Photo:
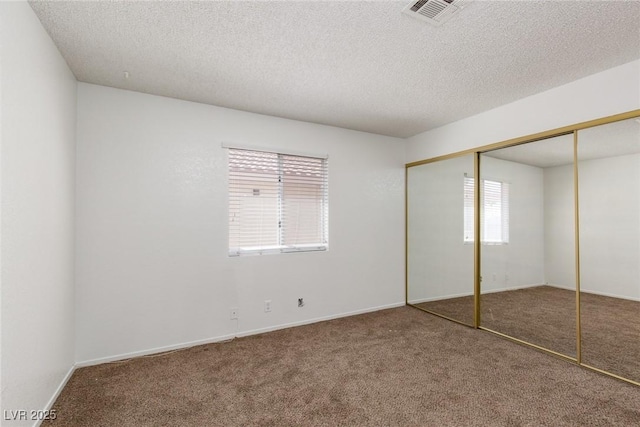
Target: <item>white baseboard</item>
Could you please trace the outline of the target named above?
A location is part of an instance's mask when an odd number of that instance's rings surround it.
[[[325,321],[346,317],[378,311],[387,309],[400,307],[406,305],[404,301],[396,303],[348,312],[316,318],[269,327],[250,330],[239,332],[235,335],[238,337],[242,337],[254,335],[299,326]]]
[[[76,369],[75,363],[68,371],[45,406],[42,411],[48,411],[50,410],[71,377]],[[42,424],[43,420],[37,420],[33,425],[33,427],[38,427]]]
[[[405,302],[396,303],[327,316],[264,328],[245,331],[233,334],[198,340],[167,346],[160,347],[122,354],[78,362],[71,366],[69,370],[47,403],[43,410],[47,411],[51,409],[62,391],[77,368],[90,366],[138,357],[201,345],[231,340],[237,337],[241,337],[259,334],[272,331],[310,324],[345,317],[404,306]],[[34,422],[33,427],[38,427],[42,424],[42,420]]]
[[[181,349],[207,344],[231,340],[237,337],[249,336],[277,330],[314,323],[376,311],[404,306],[405,302],[399,302],[391,304],[327,316],[263,328],[238,332],[234,334],[226,335],[165,346],[121,354],[78,362],[74,365],[77,367],[83,367],[123,360]]]
[[[414,299],[407,302],[410,304],[417,304],[427,302],[437,301],[442,300],[456,298],[469,296],[473,296],[475,294],[472,292],[470,293],[466,293],[452,294],[444,296],[430,297],[426,298]]]
[[[532,284],[515,286],[511,287],[494,289],[490,290],[483,290],[482,293],[485,294],[502,292],[507,291],[511,291],[523,289],[532,288],[541,286],[545,286],[548,284],[544,283],[539,283],[535,284]]]
[[[585,290],[581,290],[581,292],[586,293],[597,295],[622,299],[633,301],[640,302],[640,298],[625,296],[610,293],[597,291]]]
[[[636,297],[625,296],[617,294],[605,292],[581,289],[581,292],[584,293],[596,295],[609,297],[627,300],[633,301],[640,302],[640,298]],[[552,284],[547,285],[557,288],[566,290],[575,291],[574,287]]]
[[[575,287],[572,287],[563,285],[559,285],[551,283],[547,283],[546,286],[548,286],[560,289],[566,290],[575,291]]]
[[[419,303],[436,301],[461,297],[472,296],[475,294],[472,292],[466,293],[453,294],[442,296],[432,297],[419,299],[415,299],[408,302],[411,304],[419,304]],[[526,285],[522,285],[510,287],[504,287],[495,289],[483,290],[480,292],[483,294],[497,293],[500,292],[517,290],[541,286],[543,286],[546,284],[530,284]]]
[[[78,362],[76,363],[76,367],[83,367],[90,366],[117,361],[143,356],[191,347],[195,346],[231,340],[237,336],[234,334],[227,335],[181,343],[172,345],[159,347],[122,354],[115,355]]]
[[[575,291],[575,288],[569,286],[553,284],[554,283],[543,283],[541,284],[534,284],[487,290],[482,290],[482,294],[486,294],[517,290],[541,286],[548,286],[565,290]],[[417,304],[448,299],[468,296],[472,296],[474,293],[463,293],[459,294],[450,294],[450,295],[434,297],[418,299],[408,301],[409,304]],[[619,295],[611,293],[588,290],[582,290],[583,293],[591,294],[634,301],[640,302],[640,298]]]

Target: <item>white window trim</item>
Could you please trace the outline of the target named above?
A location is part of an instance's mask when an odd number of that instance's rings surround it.
[[[323,160],[324,175],[322,179],[323,186],[321,200],[322,208],[322,213],[320,218],[323,237],[322,238],[322,243],[315,242],[311,243],[291,245],[284,244],[280,245],[274,245],[235,247],[228,246],[228,255],[232,257],[248,255],[261,255],[285,253],[293,253],[317,251],[327,251],[329,234],[328,229],[328,204],[329,200],[328,195],[328,167],[327,163],[328,155],[312,155],[307,153],[303,154],[299,152],[283,151],[275,151],[271,149],[224,144],[223,142],[223,147],[231,149],[238,150],[268,153],[278,156],[278,169],[281,173],[282,164],[282,160],[281,156],[286,156],[303,157]],[[282,206],[284,190],[282,179],[279,179],[277,200],[278,206],[277,211],[278,223],[281,225],[286,217]],[[284,227],[279,226],[277,231],[278,235],[278,240],[282,242],[284,238],[283,233]],[[231,187],[231,183],[228,182],[229,197],[232,198]],[[231,234],[231,227],[229,223],[228,229]],[[230,245],[230,238],[226,240]],[[230,174],[229,165],[228,172]]]
[[[251,145],[240,144],[225,142],[221,143],[222,148],[228,149],[232,149],[263,152],[272,153],[295,156],[308,157],[322,159],[329,159],[329,155],[325,153],[313,153],[286,149]]]

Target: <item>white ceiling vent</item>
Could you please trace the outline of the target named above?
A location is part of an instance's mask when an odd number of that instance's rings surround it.
[[[452,17],[468,3],[472,0],[419,0],[411,3],[403,9],[403,13],[407,14],[417,19],[428,22],[435,25],[440,25],[448,20]]]

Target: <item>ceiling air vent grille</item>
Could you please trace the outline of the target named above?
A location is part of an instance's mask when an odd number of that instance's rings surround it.
[[[420,20],[428,22],[435,25],[440,25],[450,19],[455,14],[464,7],[464,5],[471,0],[419,0],[419,1],[411,3],[403,9],[403,13],[407,14]]]

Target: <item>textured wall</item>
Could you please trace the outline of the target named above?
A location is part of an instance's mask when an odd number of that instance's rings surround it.
[[[636,300],[640,299],[640,154],[634,154],[579,162],[580,210],[580,245],[581,289],[587,292]],[[546,274],[550,283],[575,289],[575,265],[573,164],[545,169],[545,204],[547,208],[546,221],[548,225],[546,244]]]
[[[2,128],[1,214],[2,255],[1,259],[2,311],[2,410],[40,410],[46,407],[74,363],[74,194],[76,95],[76,80],[29,6],[26,2],[0,2],[1,58],[1,115]],[[27,421],[3,421],[6,426],[32,425],[31,414],[27,413]]]
[[[81,362],[243,334],[404,302],[403,140],[283,119],[80,83],[79,88],[78,118],[77,303],[77,360]],[[228,257],[226,150],[221,147],[222,142],[329,154],[329,252],[236,257]],[[230,307],[239,308],[239,320],[230,320]],[[272,312],[265,314],[263,305],[266,299],[272,300]],[[305,298],[305,308],[297,308],[298,297]]]

